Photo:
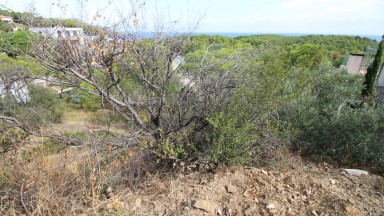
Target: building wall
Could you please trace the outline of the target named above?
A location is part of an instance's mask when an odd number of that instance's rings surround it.
[[[0,19],[5,23],[7,23],[11,24],[13,21],[11,17],[1,16],[0,15]]]
[[[63,37],[61,38],[66,38],[80,36],[84,36],[84,32],[82,28],[70,28],[56,27],[53,27],[49,28],[30,28],[30,31],[41,34],[42,35],[45,37],[58,38]]]
[[[357,74],[355,73],[360,73],[362,65],[364,59],[364,55],[357,55],[351,54],[348,61],[347,66],[346,66],[349,72],[352,73]]]

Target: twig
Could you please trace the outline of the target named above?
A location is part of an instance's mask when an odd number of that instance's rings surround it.
[[[30,211],[29,211],[24,202],[23,197],[23,190],[24,184],[22,184],[20,192],[20,198],[22,205],[24,209],[27,213],[29,215],[31,215]]]

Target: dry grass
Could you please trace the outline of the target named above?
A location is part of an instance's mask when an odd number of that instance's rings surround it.
[[[80,110],[76,110],[68,108],[64,114],[62,118],[62,122],[58,124],[55,124],[49,129],[57,133],[62,133],[74,131],[82,131],[86,132],[101,131],[108,131],[119,134],[126,134],[130,133],[130,126],[125,122],[115,113],[109,110],[98,110],[94,111]]]
[[[77,215],[81,214],[90,215],[129,215],[131,210],[123,205],[122,199],[124,193],[112,194],[111,189],[113,190],[120,185],[125,185],[118,191],[135,190],[153,167],[149,166],[146,160],[147,156],[138,150],[126,149],[113,149],[102,145],[102,140],[94,136],[86,136],[88,145],[83,147],[67,147],[60,151],[52,151],[52,144],[47,144],[47,140],[39,138],[32,138],[30,143],[17,151],[10,152],[0,158],[0,215]],[[102,116],[104,111],[94,112],[68,109],[63,117],[63,122],[48,129],[66,133],[72,132],[89,134],[91,130],[103,129],[107,126],[94,120],[95,116]],[[127,128],[120,125],[108,125],[109,129],[127,134]]]
[[[381,193],[383,196],[384,194],[384,179],[380,179],[377,184],[377,188],[380,194]]]
[[[124,185],[124,189],[119,188],[119,191],[134,190],[145,177],[149,167],[145,165],[145,161],[140,158],[144,155],[130,155],[125,152],[120,152],[118,156],[112,159],[105,153],[97,153],[96,148],[89,147],[80,149],[69,148],[59,154],[51,155],[35,155],[33,159],[29,162],[21,160],[12,161],[7,164],[4,160],[0,168],[0,181],[4,183],[2,186],[0,208],[0,215],[18,215],[22,214],[33,215],[73,215],[84,214],[88,215],[109,214],[120,214],[123,212],[128,213],[130,209],[122,209],[121,199],[123,194],[112,194],[109,190]]]

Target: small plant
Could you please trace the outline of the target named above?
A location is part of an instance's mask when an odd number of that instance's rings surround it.
[[[65,148],[65,145],[59,141],[55,139],[51,138],[47,138],[43,143],[38,145],[37,147],[33,147],[23,154],[23,159],[29,162],[35,157],[38,156],[45,156],[59,153],[60,152]]]
[[[31,85],[29,88],[30,94],[30,100],[27,105],[27,107],[23,109],[31,116],[29,120],[34,122],[31,124],[39,124],[53,122],[60,122],[65,110],[64,102],[57,94],[57,93],[49,89],[43,87]]]
[[[84,140],[90,136],[87,132],[83,131],[68,131],[63,134],[65,138],[66,137],[69,138],[73,138],[77,139]]]
[[[20,128],[13,127],[11,128],[6,128],[4,132],[3,130],[2,133],[0,136],[0,141],[2,152],[7,152],[13,149],[17,146],[19,146],[23,143],[27,141],[28,135],[28,134],[20,129]]]

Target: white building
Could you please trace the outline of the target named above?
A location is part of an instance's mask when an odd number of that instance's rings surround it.
[[[8,23],[9,24],[13,23],[13,21],[12,17],[5,16],[1,16],[0,14],[0,18],[3,23]]]
[[[56,27],[49,27],[47,28],[32,28],[28,29],[32,32],[34,32],[42,35],[42,36],[56,39],[59,38],[74,38],[78,36],[80,37],[84,36],[84,33],[83,28],[76,28]]]

